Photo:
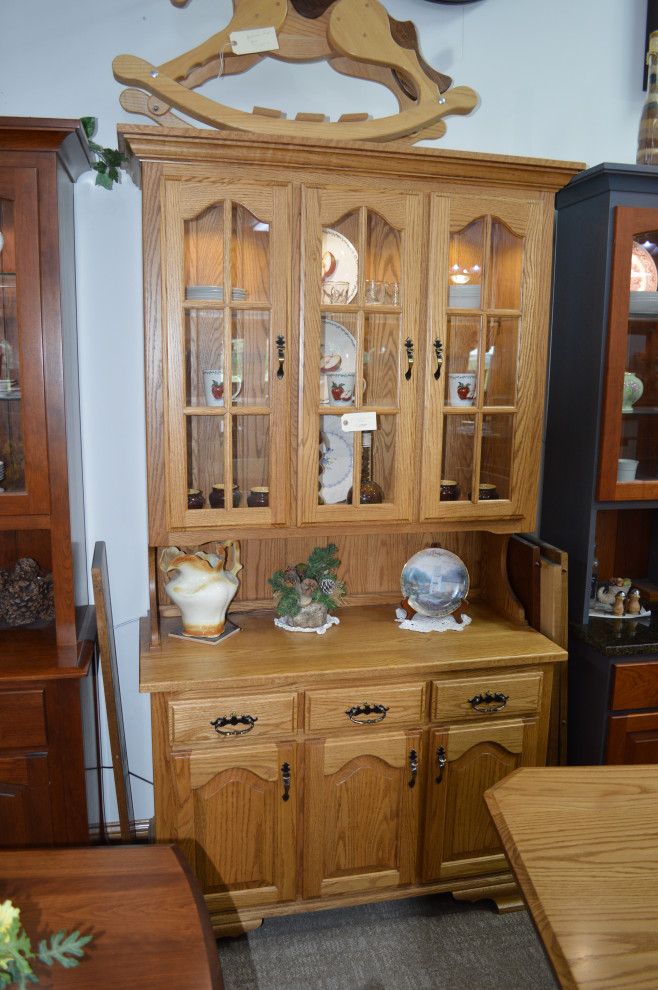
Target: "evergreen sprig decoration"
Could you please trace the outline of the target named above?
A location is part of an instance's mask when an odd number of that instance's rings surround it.
[[[300,612],[303,606],[312,602],[320,604],[330,611],[341,605],[345,592],[345,584],[336,577],[336,571],[341,561],[336,556],[337,548],[333,543],[323,547],[314,547],[306,562],[290,566],[284,571],[278,569],[268,581],[273,589],[278,614],[282,617],[295,616]]]
[[[114,182],[120,181],[120,175],[119,171],[122,165],[128,159],[122,153],[115,149],[103,147],[92,140],[96,129],[97,119],[93,117],[82,117],[81,122],[86,135],[90,149],[95,155],[98,160],[92,164],[92,168],[97,172],[96,183],[110,190]]]

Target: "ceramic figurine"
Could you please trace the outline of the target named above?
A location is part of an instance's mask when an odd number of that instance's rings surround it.
[[[604,605],[613,606],[617,594],[619,590],[616,584],[616,579],[611,578],[609,582],[600,586],[597,591],[596,597],[598,601]]]
[[[281,618],[278,623],[297,629],[317,629],[323,627],[328,621],[328,612],[341,605],[345,590],[344,584],[336,577],[336,570],[340,563],[336,556],[337,548],[334,544],[329,544],[325,547],[315,547],[305,563],[289,566],[283,571],[276,571],[268,581],[273,589],[278,614]]]
[[[637,589],[632,589],[629,595],[626,610],[628,614],[636,615],[640,614],[641,610],[640,591]]]
[[[613,608],[613,614],[617,616],[622,616],[625,610],[626,594],[622,591],[618,591],[615,597]]]
[[[241,568],[239,542],[227,541],[217,546],[218,553],[207,553],[200,551],[192,554],[184,553],[174,546],[162,550],[159,565],[164,574],[169,575],[176,571],[164,588],[168,595],[181,612],[184,635],[196,638],[215,639],[224,632],[226,611],[239,586],[237,575]],[[225,569],[226,552],[233,547],[233,563],[231,569]]]

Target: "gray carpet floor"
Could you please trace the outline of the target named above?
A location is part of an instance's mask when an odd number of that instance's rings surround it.
[[[457,902],[449,895],[436,895],[267,919],[260,928],[233,939],[217,940],[225,990],[556,990],[556,982],[528,914],[522,911],[499,915],[491,901]]]

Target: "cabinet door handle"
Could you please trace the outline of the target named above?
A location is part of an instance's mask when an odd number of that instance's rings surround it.
[[[218,734],[229,736],[233,736],[245,734],[253,729],[254,724],[259,718],[248,715],[239,715],[234,712],[230,714],[232,715],[219,717],[210,723]],[[247,726],[245,729],[233,729],[224,731],[224,726],[236,726],[240,724]]]
[[[289,791],[291,783],[291,771],[289,763],[284,762],[281,767],[284,790],[282,797],[283,802],[288,801],[290,796]]]
[[[407,356],[408,364],[408,368],[405,374],[405,378],[407,381],[410,380],[414,358],[413,352],[414,346],[413,342],[410,337],[405,342],[405,347]]]
[[[509,696],[499,692],[495,694],[489,690],[483,694],[479,694],[468,700],[474,710],[481,712],[491,712],[498,711],[504,708]],[[489,707],[479,707],[484,703]],[[495,706],[491,703],[497,703]]]
[[[437,363],[437,367],[434,373],[434,379],[437,380],[440,378],[443,361],[443,356],[442,351],[443,345],[441,340],[437,338],[434,342],[434,347],[436,355]]]
[[[284,376],[284,372],[283,368],[285,357],[285,340],[283,335],[279,334],[276,339],[277,351],[277,355],[279,366],[276,375],[278,379],[282,379]]]
[[[442,782],[442,781],[445,768],[447,761],[445,750],[443,746],[439,746],[436,752],[439,768],[439,773],[436,779],[437,784]]]
[[[385,718],[389,708],[379,704],[373,705],[369,703],[365,703],[359,706],[354,706],[345,712],[354,723],[359,724],[371,724],[382,721]],[[361,719],[354,717],[360,715],[368,715],[370,714],[376,714],[380,717],[368,719]]]
[[[410,788],[414,787],[416,781],[416,777],[418,768],[418,759],[416,750],[412,749],[409,754],[409,758],[411,773],[411,777],[408,783]]]

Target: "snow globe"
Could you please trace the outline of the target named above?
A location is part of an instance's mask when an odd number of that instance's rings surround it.
[[[450,616],[458,624],[462,623],[462,613],[469,606],[466,598],[469,587],[469,576],[466,567],[461,559],[453,553],[438,546],[432,546],[416,553],[405,563],[401,576],[401,586],[403,597],[401,607],[410,621],[416,613],[431,619],[444,619]]]

